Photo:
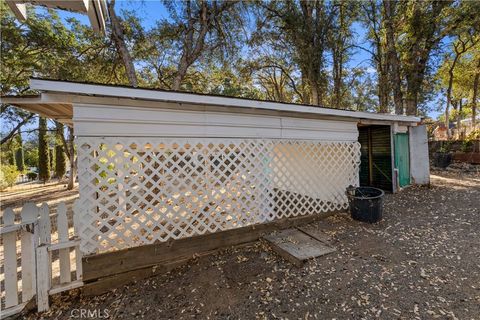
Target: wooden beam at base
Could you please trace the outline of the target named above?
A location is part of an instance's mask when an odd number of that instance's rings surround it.
[[[83,257],[82,261],[83,269],[83,281],[88,283],[100,279],[136,270],[143,269],[157,265],[168,265],[168,263],[183,260],[188,260],[199,254],[218,249],[250,242],[257,240],[265,234],[269,233],[276,230],[294,227],[302,224],[306,224],[325,217],[329,216],[335,212],[326,213],[283,219],[267,223],[223,231],[156,244],[147,245],[128,249]]]

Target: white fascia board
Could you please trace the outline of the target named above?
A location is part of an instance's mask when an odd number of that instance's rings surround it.
[[[14,14],[17,19],[21,21],[25,21],[27,19],[27,15],[26,4],[24,3],[19,3],[13,0],[6,0],[6,3]]]
[[[343,110],[282,103],[214,96],[203,95],[188,93],[159,91],[144,89],[98,85],[37,79],[30,79],[30,88],[36,90],[104,96],[108,96],[128,98],[193,104],[208,105],[243,108],[248,109],[260,109],[291,112],[302,114],[312,114],[328,116],[334,116],[361,119],[367,119],[389,121],[396,121],[417,123],[421,121],[420,117],[383,114]]]

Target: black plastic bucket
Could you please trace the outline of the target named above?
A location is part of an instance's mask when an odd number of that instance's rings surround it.
[[[383,190],[371,187],[358,187],[347,190],[347,194],[349,201],[350,210],[352,218],[359,221],[373,223],[380,221],[382,219],[383,211],[383,204],[384,192]]]
[[[435,152],[433,155],[433,160],[435,168],[436,167],[445,169],[447,167],[451,164],[452,160],[452,154],[450,153]]]

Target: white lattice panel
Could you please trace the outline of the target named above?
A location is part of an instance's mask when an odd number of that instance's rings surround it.
[[[80,186],[80,200],[77,210],[82,212],[82,250],[87,253],[125,248],[261,223],[280,218],[345,209],[347,205],[345,190],[348,185],[358,185],[358,170],[360,159],[360,148],[358,142],[326,142],[294,140],[200,138],[78,138],[78,158]]]

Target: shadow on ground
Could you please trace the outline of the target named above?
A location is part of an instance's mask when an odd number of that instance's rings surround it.
[[[41,315],[48,319],[67,319],[80,308],[105,312],[113,319],[192,319],[270,319],[274,318],[305,319],[369,319],[373,318],[392,319],[477,318],[480,312],[480,181],[478,176],[437,172],[432,187],[411,187],[397,194],[386,196],[384,220],[374,225],[352,221],[347,214],[333,216],[314,224],[328,234],[338,252],[310,261],[302,268],[296,268],[270,251],[266,244],[258,242],[248,247],[227,250],[215,255],[198,259],[169,273],[138,282],[101,296],[84,298],[79,290],[53,297],[52,310]],[[24,316],[33,320],[40,315],[32,313]]]

